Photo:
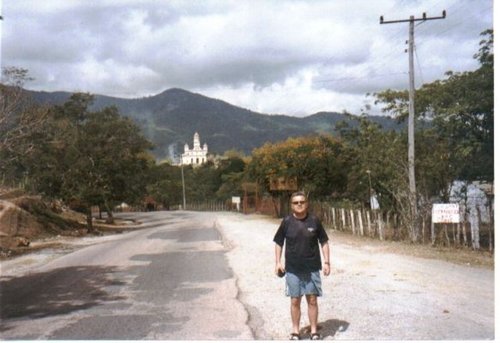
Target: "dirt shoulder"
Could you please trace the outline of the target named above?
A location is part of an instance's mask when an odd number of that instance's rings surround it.
[[[319,300],[321,333],[326,340],[473,340],[494,339],[494,281],[493,258],[480,254],[475,258],[467,251],[454,258],[450,249],[423,247],[402,243],[383,242],[354,236],[329,230],[331,252],[332,274],[323,278],[323,297]],[[274,276],[274,245],[272,239],[280,221],[260,216],[246,216],[234,214],[217,214],[217,226],[231,247],[227,255],[231,266],[238,278],[239,298],[246,307],[250,318],[249,323],[258,339],[287,339],[290,332],[289,300],[284,294],[284,280]],[[303,300],[301,324],[302,338],[307,338],[308,323],[307,308]]]
[[[352,235],[353,233],[329,230],[334,241],[345,244],[355,247],[371,246],[374,251],[397,254],[429,259],[435,259],[455,263],[461,265],[482,267],[494,269],[494,254],[486,250],[474,251],[469,248],[463,247],[432,246],[429,244],[414,244],[402,241],[382,241],[375,239]]]

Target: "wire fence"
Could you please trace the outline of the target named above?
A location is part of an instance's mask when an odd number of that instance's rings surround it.
[[[310,206],[311,211],[322,220],[325,227],[342,232],[349,232],[354,235],[373,238],[383,241],[401,241],[409,239],[409,231],[405,228],[400,215],[396,212],[365,209],[345,208],[336,208],[327,203],[313,202]],[[479,237],[475,238],[473,231],[474,222],[470,219],[462,221],[458,224],[432,224],[430,213],[426,214],[420,224],[419,232],[420,243],[447,246],[482,248],[489,248],[490,252],[494,250],[494,224],[489,217],[486,219],[479,216],[477,225],[479,226]],[[186,210],[193,211],[209,211],[213,212],[224,211],[238,211],[233,203],[221,201],[203,201],[186,204]],[[252,208],[239,208],[239,211],[246,214],[251,213],[258,213],[272,216],[276,216],[276,211],[271,204],[260,202],[259,206]]]
[[[320,217],[325,226],[337,231],[350,232],[354,235],[376,238],[383,241],[388,240],[397,241],[409,239],[409,231],[404,227],[400,214],[392,211],[386,211],[363,209],[356,209],[336,208],[327,204],[313,203],[311,207],[313,212]],[[486,248],[492,252],[494,248],[494,222],[489,218],[469,216],[465,220],[463,215],[459,224],[432,224],[431,213],[426,213],[420,223],[419,231],[420,243],[426,244],[430,243],[434,245],[471,247],[475,249]],[[477,234],[473,229],[477,226]]]
[[[213,212],[222,211],[227,211],[231,210],[231,208],[227,206],[227,203],[222,201],[204,201],[200,202],[187,203],[186,206],[185,210],[194,211],[209,211]]]

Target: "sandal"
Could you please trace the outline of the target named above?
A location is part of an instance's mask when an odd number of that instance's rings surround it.
[[[295,333],[291,333],[289,337],[289,340],[300,340],[300,338],[299,334]]]
[[[313,340],[321,340],[321,337],[319,333],[313,333],[310,335],[310,339]]]

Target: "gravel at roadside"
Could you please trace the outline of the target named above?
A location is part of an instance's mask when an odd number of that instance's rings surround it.
[[[369,245],[361,246],[336,241],[336,232],[329,230],[332,267],[332,275],[323,278],[324,295],[319,301],[320,313],[319,324],[321,333],[326,340],[473,340],[494,339],[494,271],[490,269],[459,265],[443,261],[395,254],[378,250]],[[233,213],[217,213],[217,226],[231,250],[227,254],[229,262],[238,279],[239,297],[249,312],[249,323],[257,339],[280,340],[287,339],[290,332],[289,299],[284,294],[284,280],[274,276],[274,244],[272,240],[280,220],[258,215],[244,215]],[[303,300],[301,321],[302,337],[307,337],[307,306]]]

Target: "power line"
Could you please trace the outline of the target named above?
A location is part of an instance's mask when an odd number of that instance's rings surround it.
[[[313,86],[318,86],[324,89],[329,87],[321,87],[339,81],[354,81],[354,85],[358,81],[367,80],[371,78],[378,78],[390,75],[398,75],[407,74],[407,72],[393,72],[395,73],[375,74],[367,76],[345,76],[338,78],[330,78],[319,80],[312,79],[311,84]],[[386,58],[394,55],[398,51],[392,47],[385,49],[388,53],[380,57],[381,61],[374,64],[364,66],[360,69],[356,70],[356,73],[369,74],[369,70],[378,70],[387,65]],[[288,91],[283,87],[283,94],[273,101],[273,103],[277,103],[283,99],[290,96]],[[351,82],[345,86],[335,87],[335,92],[342,93],[348,88],[353,86],[353,82]],[[318,65],[319,70],[321,73],[321,68],[328,68],[328,63],[336,57],[332,56],[325,61]],[[297,111],[298,113],[305,112],[305,106]],[[401,32],[397,32],[389,37],[395,37],[401,34]],[[341,74],[345,75],[348,73],[344,72]]]
[[[311,82],[315,85],[325,85],[342,81],[361,81],[388,76],[403,75],[407,75],[408,71],[397,71],[380,74],[380,73],[373,72],[381,69],[385,69],[387,65],[387,60],[391,60],[398,54],[404,51],[404,48],[398,49],[398,45],[387,43],[398,38],[398,41],[405,30],[400,29],[387,36],[386,35],[378,48],[386,52],[385,54],[375,56],[372,58],[378,60],[378,62],[367,64],[360,68],[354,70],[352,74],[365,74],[368,76],[345,76],[328,78],[328,77]],[[348,88],[353,87],[353,82],[342,87],[336,87],[335,90],[341,92]],[[327,67],[328,62],[332,61],[335,57],[332,57],[321,63],[320,68],[324,66]],[[349,71],[343,71],[343,75],[349,74]]]
[[[369,79],[388,76],[394,75],[398,75],[409,74],[406,72],[392,72],[394,73],[373,74],[365,76],[359,77],[347,77],[330,79],[318,80],[313,81],[313,83],[326,83],[342,81],[343,81],[364,80]]]
[[[324,72],[328,70],[330,61],[334,61],[336,56],[332,56],[317,65],[318,71],[322,74],[323,78],[318,80],[317,76],[313,77],[311,84],[324,89],[328,88],[333,89],[329,85],[344,81],[351,81],[343,85],[335,85],[334,90],[340,93],[357,85],[362,85],[363,81],[382,77],[402,75],[408,75],[408,71],[397,71],[385,73],[377,73],[377,71],[385,69],[387,65],[387,60],[393,60],[396,55],[404,51],[404,47],[398,48],[402,45],[390,44],[391,41],[398,40],[404,41],[402,37],[405,30],[399,27],[388,35],[384,36],[377,47],[377,49],[385,52],[384,54],[380,54],[373,57],[369,64],[364,65],[360,68],[358,67],[350,71],[348,67],[342,70],[339,77],[325,75]],[[283,94],[274,101],[274,104],[288,96],[288,92],[284,89]],[[348,74],[361,75],[367,76],[351,76]],[[368,92],[376,91],[372,89]],[[376,61],[373,63],[373,58]]]
[[[471,28],[472,26],[471,21],[464,21],[459,19],[458,15],[463,8],[471,4],[467,0],[462,2],[457,2],[450,7],[447,11],[447,18],[451,20],[450,26],[445,27],[432,30],[433,36],[440,35],[446,33],[452,29],[456,27],[469,24]],[[416,27],[419,27],[419,33],[426,33],[431,30],[431,26],[420,26],[426,22],[425,21],[416,25]],[[480,15],[488,11],[493,13],[493,9],[492,4],[476,11],[476,15]]]
[[[370,57],[370,62],[356,67],[352,67],[347,66],[343,69],[339,69],[329,64],[337,58],[334,54],[316,65],[319,74],[312,77],[311,86],[326,90],[329,89],[341,93],[349,89],[359,86],[363,87],[365,81],[378,78],[402,75],[408,75],[408,71],[401,71],[393,70],[398,68],[393,68],[386,73],[379,73],[387,68],[387,60],[391,60],[405,48],[398,49],[399,43],[391,44],[391,40],[398,41],[405,30],[401,27],[394,25],[397,30],[391,29],[385,37],[373,44],[371,47],[383,53]],[[427,20],[417,22],[415,26],[418,30],[418,33],[427,34],[433,29],[432,35],[437,38],[459,27],[466,29],[472,24],[468,21],[461,20],[457,22],[458,18],[458,14],[462,13],[469,3],[466,1],[455,1],[447,10],[447,16],[450,20],[450,24],[445,26],[441,25],[434,26],[424,25]],[[431,81],[426,79],[423,70],[427,69],[421,54],[415,49],[415,55],[418,71],[417,75],[422,83]],[[293,93],[283,85],[283,94],[277,97],[274,102],[278,102],[288,97],[293,97]],[[485,6],[475,6],[474,11],[477,15],[491,10],[491,6],[483,7]],[[426,41],[420,42],[419,40],[418,48],[421,52],[425,52]],[[440,5],[437,2],[430,7],[429,12],[436,12]],[[366,83],[365,89],[369,89],[370,85]],[[372,89],[368,92],[376,92],[378,89]],[[477,2],[477,4],[485,4],[485,2]],[[394,82],[400,82],[395,79]]]
[[[422,69],[420,63],[420,62],[417,51],[417,46],[415,46],[415,55],[417,63],[418,68],[420,73],[421,79],[421,84],[424,84],[424,79]]]

